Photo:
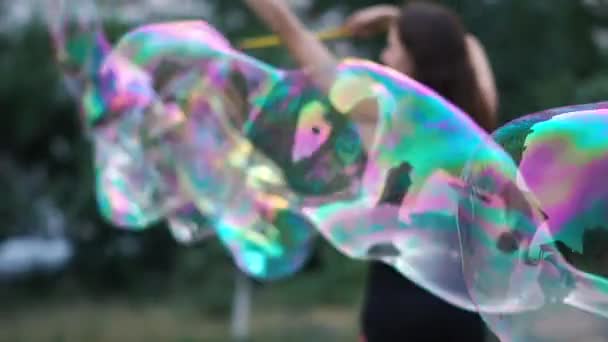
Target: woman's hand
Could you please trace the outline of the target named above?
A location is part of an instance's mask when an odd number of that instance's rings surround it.
[[[398,7],[391,5],[375,5],[357,11],[346,19],[345,26],[353,35],[361,37],[367,37],[388,31],[391,21],[398,18],[400,11]]]

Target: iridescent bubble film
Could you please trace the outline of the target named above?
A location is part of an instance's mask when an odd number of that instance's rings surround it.
[[[463,113],[421,85],[400,74],[370,62],[348,60],[320,71],[283,72],[234,51],[201,21],[149,24],[125,34],[105,57],[95,78],[88,81],[97,101],[83,109],[95,132],[101,127],[129,127],[116,133],[123,138],[117,144],[135,158],[128,163],[108,160],[98,163],[99,178],[114,180],[98,188],[103,209],[116,222],[141,227],[192,203],[207,217],[240,264],[259,276],[271,277],[272,272],[255,261],[285,258],[301,261],[316,228],[338,248],[351,257],[382,259],[441,297],[457,305],[472,308],[460,269],[460,249],[454,215],[463,184],[459,181],[461,169],[473,149],[487,143],[484,133]],[[102,136],[99,145],[114,141]],[[291,250],[303,251],[289,256]]]
[[[206,216],[202,214],[194,204],[190,203],[172,212],[167,217],[167,223],[172,234],[176,241],[185,244],[190,244],[198,242],[211,237],[215,236],[215,231],[211,220]]]
[[[604,338],[608,335],[604,319],[590,314],[608,317],[608,260],[605,256],[608,245],[608,189],[601,180],[608,171],[608,105],[603,103],[554,109],[523,117],[507,124],[492,134],[494,139],[510,153],[519,168],[515,184],[496,176],[495,165],[474,166],[469,168],[465,177],[474,189],[469,200],[463,206],[466,215],[459,215],[462,240],[464,272],[471,290],[471,295],[486,320],[504,340],[545,341],[542,330],[547,328],[547,322],[564,316],[594,327],[585,333]],[[489,303],[501,304],[497,313],[483,310]],[[584,332],[578,332],[578,338],[582,338]],[[494,202],[499,205],[493,206],[488,202]]]
[[[347,60],[338,65],[333,71],[328,88],[329,98],[333,105],[348,114],[360,127],[367,155],[363,173],[348,197],[306,208],[306,212],[313,220],[322,234],[340,250],[351,257],[381,260],[392,265],[406,276],[450,303],[473,311],[477,307],[471,300],[461,270],[461,250],[456,218],[459,202],[467,196],[466,185],[461,178],[463,169],[475,151],[484,151],[478,158],[504,165],[504,174],[515,177],[515,166],[508,155],[499,147],[464,113],[429,89],[399,73],[370,62]],[[372,136],[366,140],[365,133]]]
[[[232,252],[238,264],[247,272],[263,278],[273,278],[292,273],[306,260],[314,231],[304,218],[291,208],[289,191],[281,188],[281,171],[267,158],[255,150],[243,135],[249,116],[255,114],[264,93],[282,77],[282,72],[233,51],[226,40],[213,28],[201,21],[162,23],[143,26],[124,35],[111,50],[99,25],[90,25],[74,34],[67,30],[74,25],[67,21],[52,27],[62,67],[68,59],[75,72],[67,74],[68,78],[80,82],[83,92],[75,94],[81,99],[84,123],[94,142],[98,199],[102,214],[117,225],[132,229],[143,229],[156,220],[166,218],[173,233],[180,241],[188,242],[203,236],[210,225]],[[68,47],[76,44],[86,54],[70,53]],[[99,39],[74,40],[83,35],[95,36]],[[233,76],[243,83],[234,88]],[[64,14],[58,2],[57,12]]]

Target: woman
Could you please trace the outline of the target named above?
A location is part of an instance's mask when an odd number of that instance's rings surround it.
[[[388,30],[388,43],[381,56],[384,64],[406,74],[433,89],[469,114],[484,129],[493,130],[496,122],[497,99],[493,76],[482,47],[476,39],[465,31],[458,17],[446,8],[432,3],[415,1],[400,8],[385,5],[375,6],[357,12],[347,20],[346,26],[356,36],[365,36]],[[372,262],[370,268],[362,318],[363,334],[368,342],[435,341],[484,341],[485,328],[481,318],[477,314],[464,311],[449,304],[422,289],[389,266],[378,262]],[[311,32],[307,30],[282,0],[246,0],[249,6],[279,35],[289,51],[301,67],[321,67],[333,62],[335,58],[329,51]]]

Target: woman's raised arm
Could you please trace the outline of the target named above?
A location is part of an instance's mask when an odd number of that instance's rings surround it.
[[[278,35],[287,48],[290,54],[296,61],[301,68],[307,68],[320,69],[329,65],[335,62],[336,58],[324,44],[309,30],[304,25],[296,15],[292,11],[284,0],[244,0],[247,5],[274,33]]]
[[[498,96],[493,72],[490,63],[483,47],[477,38],[471,34],[468,34],[466,40],[469,57],[477,79],[485,104],[493,115],[496,116],[498,108]]]

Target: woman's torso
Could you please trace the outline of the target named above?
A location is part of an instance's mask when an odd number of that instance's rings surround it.
[[[362,315],[363,332],[366,337],[367,342],[436,341],[484,341],[485,327],[479,315],[458,308],[443,301],[403,276],[390,266],[379,262],[372,262],[369,269],[368,280]]]

